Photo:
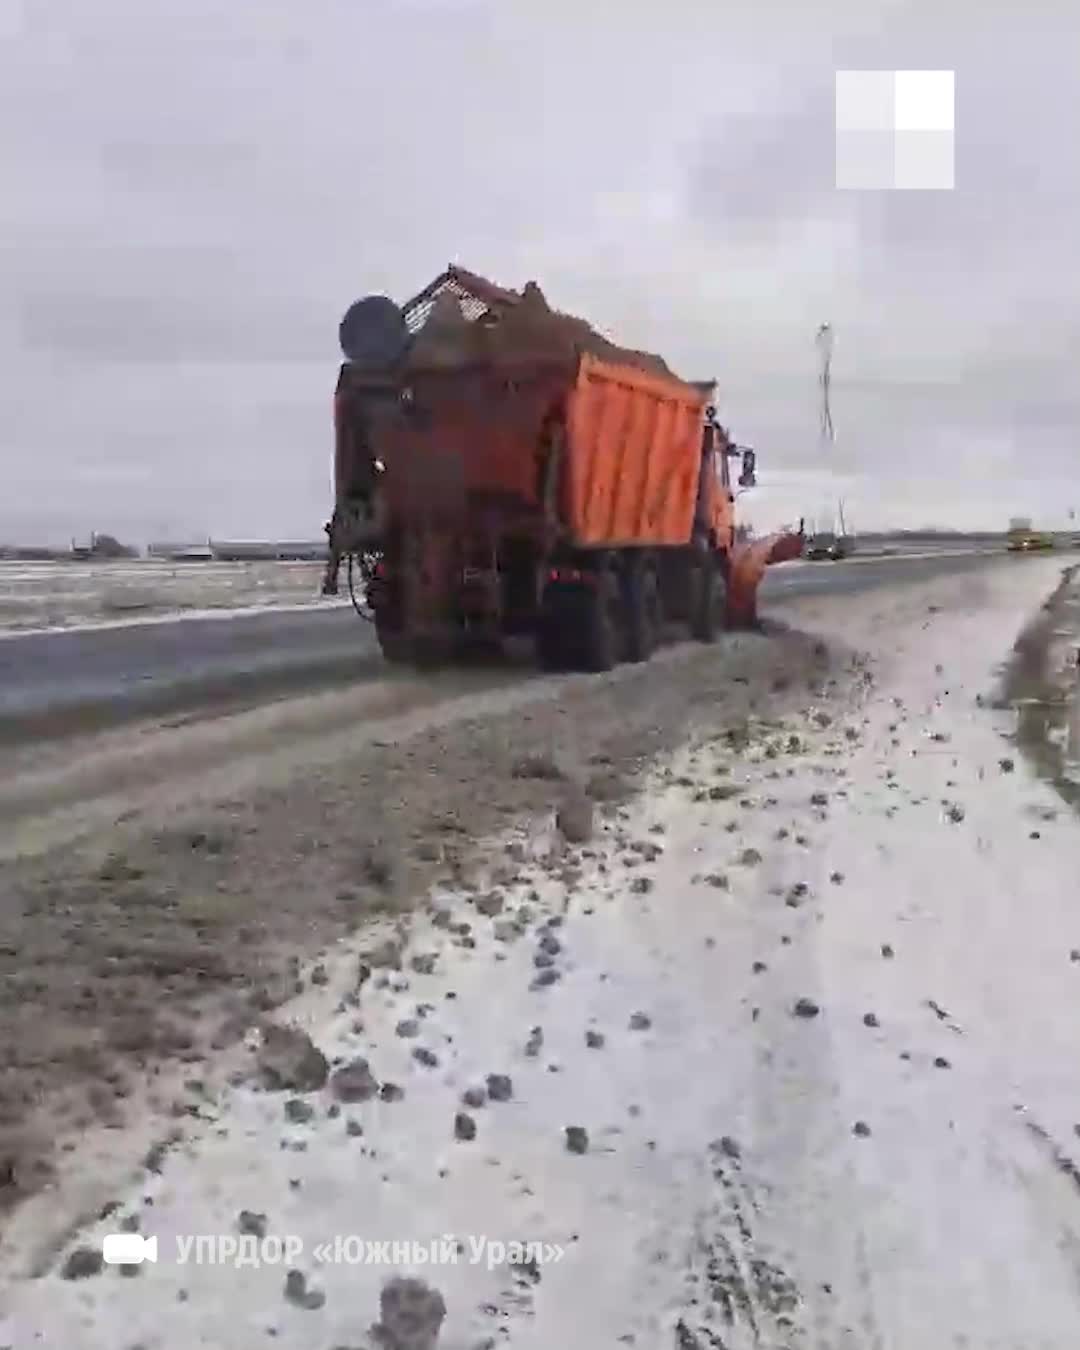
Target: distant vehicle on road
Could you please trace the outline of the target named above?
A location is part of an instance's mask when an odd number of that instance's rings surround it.
[[[1051,549],[1055,546],[1054,536],[1049,533],[1035,530],[1029,518],[1013,518],[1010,523],[1007,539],[1007,549],[1011,552],[1026,552]]]
[[[808,537],[804,552],[805,557],[810,560],[842,560],[855,551],[855,537],[846,528],[842,502],[839,502],[839,511],[840,529],[839,533],[832,529],[816,530]]]
[[[807,537],[804,556],[809,560],[837,560],[839,556],[837,535],[832,531],[816,531]]]

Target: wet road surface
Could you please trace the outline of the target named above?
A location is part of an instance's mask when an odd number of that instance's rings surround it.
[[[271,698],[340,684],[347,679],[377,675],[384,667],[371,628],[348,607],[332,610],[272,612],[227,619],[166,620],[128,626],[32,634],[0,640],[0,741],[64,734],[139,717],[198,709],[234,710]],[[769,598],[866,590],[985,566],[988,555],[955,553],[927,556],[856,558],[845,562],[783,565],[769,571],[762,592],[762,612],[767,615]]]

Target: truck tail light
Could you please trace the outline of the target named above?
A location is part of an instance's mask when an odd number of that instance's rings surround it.
[[[582,584],[594,587],[597,583],[597,577],[593,570],[563,567],[555,567],[550,570],[548,578],[552,584]]]

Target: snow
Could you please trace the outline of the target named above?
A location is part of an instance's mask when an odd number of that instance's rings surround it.
[[[322,563],[261,561],[180,563],[145,559],[86,564],[62,562],[18,563],[0,561],[0,639],[75,629],[107,629],[187,619],[232,618],[262,613],[347,606],[351,603],[346,593],[334,599],[320,596]]]
[[[128,1279],[112,1268],[86,1281],[12,1279],[0,1293],[0,1345],[168,1350],[364,1346],[383,1282],[403,1266],[314,1261],[314,1247],[337,1236],[428,1242],[442,1235],[562,1245],[565,1254],[538,1267],[539,1280],[471,1259],[416,1268],[447,1300],[441,1350],[473,1350],[486,1343],[587,1350],[600,1346],[940,1350],[1072,1350],[1080,1323],[1080,1196],[1069,1156],[1079,1151],[1076,1007],[1080,987],[1077,822],[1006,743],[1011,718],[986,707],[996,664],[1061,570],[1049,559],[1014,568],[998,562],[981,577],[900,589],[868,619],[851,610],[844,636],[881,654],[859,700],[840,705],[828,696],[784,727],[758,726],[743,756],[719,740],[689,746],[623,817],[607,820],[580,883],[566,887],[542,862],[554,842],[546,821],[515,840],[528,851],[533,928],[510,943],[459,894],[435,897],[472,925],[474,951],[423,916],[412,922],[404,974],[367,982],[355,1007],[339,1004],[376,932],[327,954],[329,985],[309,988],[288,1010],[329,1056],[365,1055],[377,1077],[404,1086],[404,1100],[329,1109],[329,1092],[310,1094],[314,1120],[288,1124],[281,1095],[237,1082],[163,1165],[117,1198],[159,1239],[159,1260]],[[234,1234],[240,1209],[267,1214],[268,1232],[304,1241],[295,1265],[326,1301],[308,1309],[284,1300],[284,1265],[179,1264],[177,1237]],[[475,1109],[476,1139],[454,1140],[461,1091],[493,1072],[512,1075],[514,1098]],[[541,930],[557,937],[559,982],[538,990],[533,959]],[[563,1145],[566,1125],[586,1127],[590,1150],[577,1156]],[[88,1226],[70,1243],[99,1244],[117,1217]],[[409,954],[438,951],[434,974],[412,972]],[[425,1069],[411,1055],[418,1043],[436,1052],[439,1067]],[[419,1038],[396,1036],[399,1019],[419,1016]],[[686,783],[737,788],[714,801]],[[540,1054],[524,1053],[533,1026],[544,1028]],[[793,1016],[798,998],[818,1004],[819,1016]],[[34,1222],[23,1215],[18,1237],[29,1248]],[[607,1038],[600,1049],[585,1045],[588,1028]],[[635,1011],[652,1019],[647,1030],[630,1029]],[[664,850],[649,862],[631,844]]]

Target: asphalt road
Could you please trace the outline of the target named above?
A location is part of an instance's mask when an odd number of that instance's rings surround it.
[[[303,690],[313,690],[385,671],[371,628],[346,607],[339,610],[272,612],[229,619],[166,621],[106,629],[41,633],[0,640],[0,742],[89,730],[142,716],[209,710],[231,710]],[[762,611],[767,615],[769,598],[800,594],[852,592],[986,566],[986,554],[954,554],[929,557],[856,558],[845,562],[783,565],[769,572],[762,593]]]

